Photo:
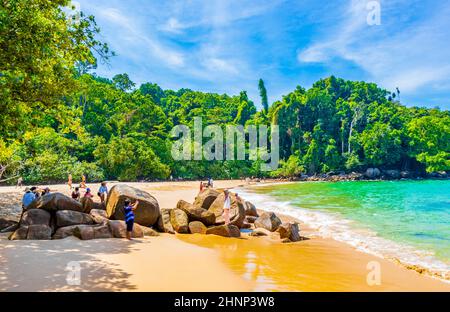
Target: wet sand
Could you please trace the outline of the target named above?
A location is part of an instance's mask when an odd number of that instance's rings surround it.
[[[422,291],[450,291],[450,285],[408,269],[394,263],[359,251],[348,245],[330,239],[314,238],[296,243],[284,244],[266,237],[258,238],[245,236],[240,239],[231,239],[214,236],[194,235],[164,235],[157,237],[139,239],[132,242],[116,239],[83,241],[73,238],[57,241],[8,241],[5,234],[0,237],[0,291],[211,291]],[[127,183],[150,192],[157,198],[162,208],[173,208],[179,199],[193,201],[198,191],[199,182],[175,182],[171,183]],[[69,261],[78,261],[81,265],[81,285],[68,285],[66,281],[67,274],[66,267]],[[368,285],[369,264],[380,267],[380,285]],[[230,188],[245,184],[240,181],[217,181],[215,186],[219,188]],[[19,192],[13,188],[0,188],[0,197]],[[51,186],[51,190],[69,193],[67,185]],[[308,236],[308,226],[302,226],[303,235]],[[88,185],[96,192],[98,185]]]

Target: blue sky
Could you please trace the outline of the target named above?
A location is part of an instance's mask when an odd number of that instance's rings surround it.
[[[128,73],[135,83],[152,82],[157,83],[166,89],[189,88],[202,91],[237,94],[242,90],[247,90],[250,97],[258,104],[259,100],[257,84],[260,77],[265,80],[271,102],[279,99],[299,85],[308,88],[318,79],[333,75],[347,79],[375,82],[384,88],[392,90],[399,86],[401,93],[401,101],[408,106],[423,106],[450,109],[450,1],[434,0],[380,0],[381,24],[372,26],[367,23],[367,17],[372,11],[366,5],[371,0],[339,0],[335,1],[315,0],[206,0],[202,1],[154,0],[98,0],[94,1],[78,0],[82,11],[95,15],[102,32],[101,36],[118,55],[112,59],[109,66],[100,64],[96,71],[99,75],[111,77],[118,73]]]

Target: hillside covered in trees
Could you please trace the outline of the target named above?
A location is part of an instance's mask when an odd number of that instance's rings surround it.
[[[65,181],[70,172],[74,177],[86,174],[90,180],[116,179],[125,180],[139,180],[165,179],[171,176],[191,179],[211,176],[218,178],[237,178],[245,176],[296,176],[302,173],[314,174],[335,171],[357,171],[372,167],[427,172],[450,170],[450,111],[403,106],[398,100],[398,93],[391,93],[372,83],[345,80],[331,77],[317,81],[309,90],[300,86],[269,106],[264,81],[259,80],[261,111],[243,90],[239,95],[205,93],[187,89],[165,90],[153,83],[145,83],[139,86],[132,82],[127,74],[119,74],[110,80],[93,74],[98,61],[106,61],[114,55],[105,44],[96,39],[99,31],[93,16],[82,16],[79,23],[72,23],[61,8],[69,1],[17,0],[0,2],[0,182],[11,182],[20,175],[27,183]],[[280,129],[280,168],[272,172],[260,172],[258,161],[174,161],[171,156],[171,129],[178,124],[192,125],[194,117],[203,117],[203,125],[252,124],[278,125]]]

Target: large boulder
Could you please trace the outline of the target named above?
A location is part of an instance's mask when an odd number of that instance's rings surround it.
[[[236,194],[230,193],[231,208],[230,209],[230,224],[237,226],[239,228],[241,228],[244,222],[245,218],[245,208],[242,200],[236,200]],[[223,217],[223,208],[225,200],[225,196],[222,192],[216,199],[210,207],[209,211],[213,212],[216,217],[215,225],[222,225],[225,221]]]
[[[146,192],[123,184],[112,186],[108,195],[106,207],[107,214],[110,219],[119,220],[124,220],[124,203],[125,199],[130,199],[133,203],[136,199],[140,202],[135,212],[135,222],[145,226],[152,226],[157,223],[157,221],[160,215],[160,210],[158,202],[153,196]]]
[[[273,232],[282,224],[281,220],[277,217],[275,213],[271,212],[264,212],[254,223],[256,228],[263,228],[269,231]]]
[[[105,210],[97,209],[93,209],[90,211],[90,215],[93,219],[96,224],[103,224],[108,222],[108,218]]]
[[[172,209],[170,212],[170,217],[171,223],[175,231],[179,233],[187,233],[189,232],[188,223],[189,223],[187,214],[183,211],[183,210],[175,208],[177,209]]]
[[[301,240],[301,235],[300,237],[298,223],[288,222],[290,223],[284,223],[279,226],[277,230],[277,231],[280,235],[281,240],[282,239],[287,239],[292,242],[296,242]]]
[[[118,238],[126,238],[126,233],[127,231],[125,222],[120,220],[110,220],[108,223],[110,229],[113,236],[113,237]],[[133,227],[132,235],[130,235],[134,238],[140,238],[144,237],[144,232],[139,224],[135,223]]]
[[[248,201],[244,201],[245,213],[246,216],[258,217],[259,216],[256,209],[255,205]]]
[[[51,218],[51,214],[45,210],[41,209],[32,209],[24,212],[24,214],[23,214],[20,222],[20,226],[41,225],[45,225],[49,226],[50,224]]]
[[[113,236],[109,227],[108,224],[103,224],[99,225],[80,225],[76,226],[72,234],[82,240],[100,239],[105,238],[112,238]]]
[[[170,213],[171,209],[168,209],[165,208],[161,209],[161,214],[157,222],[157,229],[161,232],[173,234],[175,234],[175,232],[171,223],[170,217]]]
[[[9,239],[12,240],[26,240],[27,238],[28,230],[28,226],[21,226],[9,236]]]
[[[211,235],[216,235],[226,237],[240,237],[240,232],[239,228],[233,225],[217,225],[219,226],[214,226],[207,229],[206,234]]]
[[[113,236],[109,227],[108,224],[102,224],[100,225],[75,225],[64,227],[59,228],[53,236],[53,239],[62,239],[70,236],[74,236],[82,240],[103,239],[112,238]]]
[[[64,227],[74,225],[79,225],[83,224],[87,225],[94,224],[94,218],[90,215],[88,214],[75,211],[64,210],[62,211],[57,211],[56,214],[56,224],[58,228],[60,227]]]
[[[39,225],[32,225],[28,226],[27,239],[28,240],[50,240],[51,238],[52,230],[50,226],[41,224],[37,224]]]
[[[55,233],[52,238],[55,239],[63,239],[70,236],[75,236],[75,231],[78,226],[79,225],[73,225],[71,226],[61,227],[57,229]]]
[[[27,210],[36,209],[43,209],[47,211],[69,210],[82,212],[83,208],[81,203],[63,194],[59,193],[50,193],[39,198],[33,201],[27,208]]]
[[[177,204],[177,208],[182,210],[187,214],[189,221],[199,221],[206,225],[214,225],[216,218],[215,214],[212,212],[202,208],[198,208],[195,206],[183,200],[180,200]]]
[[[189,223],[189,230],[191,234],[206,234],[207,230],[207,228],[202,222],[198,221],[194,221]]]
[[[365,173],[365,176],[370,179],[378,178],[379,177],[381,173],[379,169],[377,168],[368,168]]]
[[[217,197],[218,197],[220,193],[216,190],[211,188],[207,188],[200,192],[195,199],[194,204],[195,207],[206,209],[209,209],[212,204]]]

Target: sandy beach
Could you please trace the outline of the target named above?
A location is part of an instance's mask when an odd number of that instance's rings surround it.
[[[285,244],[271,239],[244,236],[240,240],[208,235],[171,235],[167,234],[131,241],[113,239],[82,241],[72,237],[63,240],[43,241],[9,241],[4,233],[0,238],[0,291],[450,291],[450,284],[418,273],[394,263],[359,251],[348,245],[333,240],[314,237],[295,243]],[[198,192],[199,182],[163,182],[159,183],[126,183],[149,192],[157,198],[161,208],[174,208],[179,198],[192,202]],[[22,190],[11,187],[0,187],[0,211],[5,210],[5,203],[11,206],[10,200],[20,199]],[[70,263],[80,264],[81,285],[69,285],[66,280]],[[368,266],[374,262],[380,266],[381,284],[370,286],[367,282]],[[243,185],[243,181],[215,181],[215,188],[231,188]],[[52,191],[70,193],[66,185],[49,186]],[[308,238],[309,227],[301,223],[301,234]],[[89,184],[94,191],[99,185]]]

